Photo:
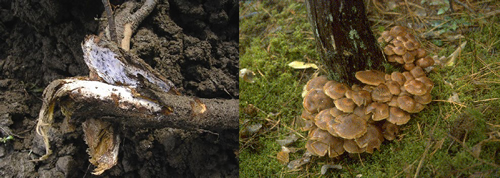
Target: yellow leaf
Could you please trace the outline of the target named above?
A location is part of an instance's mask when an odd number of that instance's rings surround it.
[[[304,69],[311,68],[318,69],[317,65],[312,63],[306,63],[299,61],[294,61],[292,62],[287,65],[295,69]]]

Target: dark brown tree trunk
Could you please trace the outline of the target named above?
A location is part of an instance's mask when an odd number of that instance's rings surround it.
[[[382,69],[382,63],[384,59],[383,55],[371,31],[365,12],[365,8],[363,0],[306,0],[306,4],[308,9],[310,19],[321,56],[327,72],[330,78],[342,82],[350,84],[358,83],[354,75],[356,71],[371,69]]]

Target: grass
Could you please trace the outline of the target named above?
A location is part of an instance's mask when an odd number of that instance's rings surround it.
[[[262,2],[258,1],[240,2],[240,69],[246,68],[256,72],[255,83],[240,81],[240,176],[245,177],[314,177],[321,176],[320,171],[322,164],[340,164],[344,168],[340,170],[329,170],[326,176],[349,177],[360,175],[364,177],[456,177],[475,176],[496,177],[500,176],[500,108],[500,29],[500,16],[490,15],[486,12],[468,13],[466,9],[440,18],[447,22],[435,29],[442,31],[441,35],[432,39],[421,39],[422,44],[431,54],[448,56],[465,40],[467,44],[454,66],[441,68],[428,75],[436,84],[432,92],[433,100],[424,111],[412,115],[412,120],[401,128],[401,132],[397,140],[384,142],[380,150],[372,154],[349,155],[345,154],[337,159],[312,157],[312,161],[296,170],[290,170],[276,159],[276,155],[281,149],[276,140],[282,139],[291,134],[295,134],[300,138],[289,147],[298,151],[290,154],[290,160],[299,159],[305,151],[306,133],[299,129],[302,106],[301,94],[303,85],[317,72],[322,73],[313,69],[297,70],[286,65],[293,61],[313,62],[319,65],[313,36],[308,21],[304,3],[289,0],[281,1]],[[372,29],[378,37],[379,29],[386,29],[395,24],[387,23],[387,17],[372,11],[369,16],[374,24]],[[262,123],[262,128],[255,133],[247,134],[247,127]],[[448,40],[451,35],[461,34],[465,37],[458,40]],[[402,18],[412,19],[412,15],[406,15],[404,11],[399,10],[394,13],[404,14]],[[454,94],[458,95],[459,101],[453,102],[447,101]],[[435,27],[429,25],[416,32],[426,32]],[[470,25],[457,27],[455,21],[465,22]],[[500,3],[487,4],[498,9]],[[437,18],[427,18],[420,21],[433,20]],[[440,41],[440,46],[436,45],[435,41]],[[482,4],[472,4],[478,7]]]

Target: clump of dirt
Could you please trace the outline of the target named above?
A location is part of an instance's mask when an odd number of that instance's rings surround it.
[[[53,127],[49,132],[54,153],[49,159],[41,162],[31,162],[30,160],[44,154],[44,147],[34,128],[42,102],[40,93],[46,85],[55,79],[88,75],[88,70],[83,60],[83,53],[80,45],[86,35],[99,33],[99,19],[104,9],[100,0],[78,1],[42,0],[35,2],[26,0],[12,1],[0,0],[0,80],[0,140],[10,135],[14,138],[0,143],[0,175],[8,177],[80,177],[89,176],[94,167],[89,162],[80,126],[74,132],[63,132],[67,126],[62,122],[63,116],[57,110]],[[225,0],[201,2],[176,0],[161,0],[153,11],[141,24],[131,41],[131,52],[137,54],[158,71],[163,74],[175,84],[183,94],[203,98],[223,98],[230,99],[239,97],[238,86],[238,2]],[[238,176],[238,162],[234,151],[238,149],[237,127],[233,130],[221,130],[214,133],[199,131],[189,131],[171,128],[154,129],[150,128],[132,128],[120,125],[122,137],[118,164],[104,173],[104,176],[158,177],[162,176],[179,177]],[[115,5],[120,5],[120,1],[110,1]]]

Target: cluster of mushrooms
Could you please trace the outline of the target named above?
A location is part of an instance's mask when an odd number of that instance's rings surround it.
[[[434,60],[426,55],[426,51],[420,47],[420,43],[416,40],[414,36],[408,33],[405,27],[396,26],[387,31],[383,32],[378,41],[385,46],[383,50],[389,62],[396,62],[403,65],[404,72],[394,72],[388,75],[381,71],[372,70],[360,71],[355,74],[356,78],[366,86],[354,85],[350,87],[345,84],[334,81],[330,81],[324,76],[315,77],[308,82],[304,88],[306,93],[303,102],[304,109],[301,116],[307,121],[304,129],[309,131],[306,149],[313,155],[322,157],[327,155],[331,158],[339,156],[345,152],[352,153],[373,153],[375,149],[380,149],[380,145],[385,139],[394,140],[399,130],[399,126],[407,123],[410,119],[410,113],[417,113],[423,110],[428,103],[432,101],[431,92],[434,84],[426,75],[424,69],[434,64]]]

